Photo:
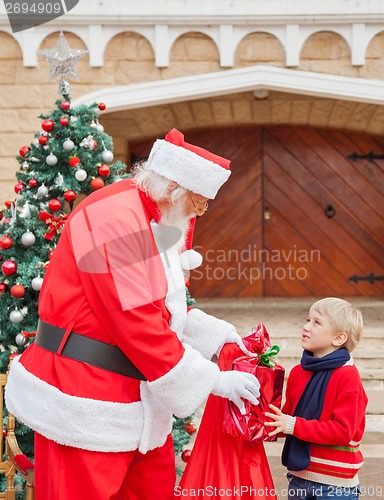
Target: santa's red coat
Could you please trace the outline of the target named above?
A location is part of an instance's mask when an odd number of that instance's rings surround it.
[[[163,445],[171,430],[173,414],[182,418],[193,413],[211,392],[219,375],[219,369],[210,359],[223,343],[226,336],[234,327],[197,309],[187,310],[184,281],[177,247],[167,248],[155,237],[159,212],[154,202],[136,187],[131,179],[108,186],[86,198],[69,217],[45,277],[39,300],[39,315],[45,322],[119,347],[147,378],[146,383],[53,353],[33,344],[13,362],[6,390],[7,407],[17,418],[42,435],[58,443],[88,450],[111,452],[128,451],[138,449],[143,453]]]

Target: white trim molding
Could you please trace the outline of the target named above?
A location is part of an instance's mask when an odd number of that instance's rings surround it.
[[[38,63],[36,52],[44,39],[51,34],[61,30],[73,33],[82,40],[90,54],[89,63],[91,67],[103,67],[104,55],[112,38],[124,32],[136,33],[148,40],[153,50],[155,65],[160,68],[169,66],[172,48],[177,38],[191,32],[203,33],[211,39],[217,47],[221,67],[230,68],[234,66],[237,49],[245,37],[254,33],[269,33],[279,41],[285,53],[285,66],[294,67],[299,65],[301,51],[307,39],[314,34],[325,31],[335,33],[343,38],[351,53],[351,65],[356,66],[364,65],[368,45],[376,35],[384,30],[384,0],[371,0],[365,3],[358,0],[339,1],[335,0],[308,0],[301,2],[283,2],[279,0],[195,0],[141,0],[137,2],[122,0],[106,1],[82,0],[66,14],[43,25],[13,34],[5,10],[4,3],[0,2],[0,30],[10,34],[20,45],[23,56],[23,64],[27,67],[35,67]]]
[[[106,102],[108,112],[133,109],[218,96],[261,89],[335,99],[347,100],[372,104],[384,104],[384,81],[340,76],[260,65],[250,67],[170,79],[123,86],[108,87],[82,96],[73,101],[73,105],[89,104],[95,102]]]
[[[216,23],[206,24],[205,20],[191,25],[190,20],[180,20],[180,24],[175,24],[169,21],[160,20],[152,24],[148,22],[126,23],[89,23],[89,19],[78,20],[74,23],[72,19],[60,18],[60,24],[52,21],[46,25],[13,34],[8,24],[8,20],[0,15],[0,31],[6,32],[19,43],[23,56],[24,67],[35,67],[38,63],[36,53],[44,39],[53,33],[63,30],[74,34],[82,40],[90,54],[90,67],[102,67],[104,63],[104,55],[111,40],[121,33],[133,32],[145,38],[150,44],[153,50],[156,67],[169,67],[172,46],[178,38],[191,32],[199,32],[204,34],[214,42],[217,48],[221,67],[234,67],[237,49],[246,36],[256,33],[266,33],[276,37],[285,52],[285,64],[291,68],[299,65],[301,51],[309,37],[321,32],[332,32],[342,37],[351,53],[351,65],[360,66],[365,64],[366,51],[373,38],[384,29],[384,23],[370,23],[346,21],[337,23],[333,22],[329,24],[323,22],[293,21],[284,23],[271,19],[267,22],[256,21],[245,24],[241,21],[220,24]]]

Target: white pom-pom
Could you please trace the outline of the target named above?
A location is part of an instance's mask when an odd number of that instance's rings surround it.
[[[192,270],[198,267],[202,264],[203,258],[201,254],[196,251],[192,249],[188,250],[187,250],[180,254],[180,259],[181,267],[185,270]]]

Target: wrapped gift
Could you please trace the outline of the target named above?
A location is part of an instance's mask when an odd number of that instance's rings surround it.
[[[285,369],[273,359],[281,349],[277,345],[271,346],[268,332],[263,324],[259,323],[257,328],[252,329],[251,334],[244,338],[243,341],[247,349],[258,356],[255,357],[243,356],[234,360],[232,369],[254,374],[260,382],[260,390],[259,405],[254,405],[248,401],[245,401],[245,407],[246,413],[242,415],[238,407],[231,401],[227,400],[226,407],[224,413],[224,431],[235,437],[241,437],[248,441],[277,441],[277,435],[271,437],[267,434],[271,432],[272,428],[264,426],[264,422],[269,419],[265,416],[265,411],[270,411],[269,405],[272,404],[280,409],[281,405]]]
[[[180,482],[176,488],[181,492],[189,493],[184,498],[190,499],[196,495],[202,500],[212,496],[219,496],[223,500],[239,500],[240,491],[242,487],[247,489],[247,493],[243,491],[241,496],[243,500],[259,500],[278,500],[275,494],[277,489],[274,484],[264,446],[262,441],[247,441],[239,437],[235,437],[223,431],[222,423],[227,400],[221,397],[210,394],[207,401],[193,448]],[[240,349],[235,343],[227,343],[222,348],[219,356],[218,365],[221,371],[227,371],[232,369],[233,361],[243,354]],[[220,493],[212,495],[213,491],[225,493],[223,497]],[[195,493],[200,492],[201,496]]]

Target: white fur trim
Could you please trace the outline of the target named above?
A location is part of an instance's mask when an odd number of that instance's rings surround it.
[[[219,189],[229,178],[231,171],[213,162],[202,157],[195,153],[180,146],[175,145],[165,140],[157,139],[151,150],[147,163],[148,168],[162,176],[177,183],[186,189],[210,199],[214,199]]]
[[[141,402],[127,404],[110,402],[72,396],[64,393],[40,379],[26,370],[17,357],[12,362],[5,393],[6,406],[20,421],[47,438],[61,444],[93,451],[111,452],[130,451],[138,448],[143,431],[144,419],[143,406]]]
[[[172,414],[150,390],[147,382],[140,382],[140,394],[143,405],[144,413],[144,425],[139,447],[139,451],[144,454],[153,449],[164,445],[168,435],[172,432],[173,417]]]
[[[186,326],[183,333],[183,342],[185,342],[201,353],[206,359],[211,359],[214,354],[217,353],[221,346],[225,343],[227,338],[230,333],[236,333],[236,328],[230,323],[207,314],[196,308],[188,311]]]
[[[201,265],[203,261],[203,258],[201,254],[196,251],[192,249],[189,249],[180,254],[180,259],[181,267],[185,270],[191,270],[195,269]]]
[[[151,382],[147,383],[149,390],[168,407],[177,417],[184,418],[190,415],[202,404],[213,389],[220,373],[219,368],[213,363],[204,359],[199,353],[187,345],[184,345],[185,351],[181,360],[167,373],[161,377]]]
[[[167,290],[165,300],[165,304],[171,316],[170,323],[170,328],[177,334],[180,339],[185,326],[187,315],[186,293],[184,277],[181,267],[177,245],[174,246],[162,252],[159,250],[167,281]],[[155,221],[151,221],[151,226],[157,246],[160,246],[157,241],[158,235],[162,233],[154,228],[158,228],[158,225]]]

